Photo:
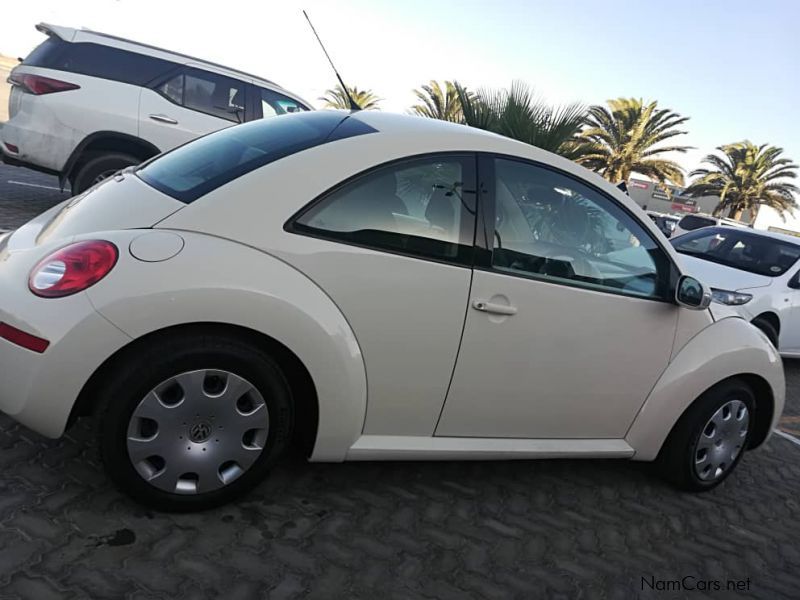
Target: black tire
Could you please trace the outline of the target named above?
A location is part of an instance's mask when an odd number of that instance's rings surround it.
[[[285,451],[291,439],[294,415],[290,388],[279,367],[268,354],[235,337],[223,337],[198,334],[177,334],[170,338],[160,338],[123,355],[114,365],[100,392],[100,402],[96,415],[98,445],[107,476],[124,492],[140,503],[159,510],[176,511],[195,511],[222,505],[243,495],[264,479],[269,469]],[[253,384],[266,402],[269,418],[267,438],[260,455],[250,467],[230,483],[216,490],[188,495],[167,492],[150,484],[139,474],[129,457],[127,446],[128,426],[132,415],[141,400],[160,383],[177,374],[200,369],[217,369],[229,371]],[[177,425],[168,431],[174,434],[180,429]]]
[[[777,330],[773,324],[767,319],[756,317],[751,323],[765,334],[776,349],[778,349],[779,341],[779,335]]]
[[[80,194],[97,183],[101,177],[107,177],[120,170],[130,166],[140,164],[140,160],[130,155],[119,153],[110,153],[95,156],[82,165],[73,178],[72,187],[72,191],[73,195]]]
[[[663,477],[678,488],[686,491],[701,492],[711,490],[723,482],[737,466],[745,452],[755,424],[755,400],[751,389],[743,382],[737,379],[729,379],[708,390],[691,405],[676,423],[664,444],[657,460],[657,465]],[[745,404],[749,413],[749,426],[746,436],[741,441],[741,449],[736,457],[724,470],[720,476],[709,481],[700,478],[695,469],[695,459],[698,441],[711,417],[730,400],[739,400]]]

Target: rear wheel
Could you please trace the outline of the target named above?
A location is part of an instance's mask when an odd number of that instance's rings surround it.
[[[774,324],[767,319],[762,317],[756,317],[751,323],[765,333],[765,334],[776,349],[778,348],[779,340],[779,336],[778,331]]]
[[[184,335],[138,350],[135,355],[128,355],[101,393],[104,400],[98,415],[98,433],[100,452],[108,475],[118,487],[141,503],[163,510],[200,510],[228,502],[244,494],[264,478],[269,468],[284,451],[291,436],[293,413],[289,387],[276,363],[265,353],[234,338],[212,338],[199,335]]]
[[[81,193],[103,180],[113,175],[120,170],[133,165],[140,164],[140,160],[130,155],[118,153],[101,154],[91,159],[80,167],[73,180],[72,189],[73,196]]]
[[[755,401],[751,389],[742,382],[734,379],[722,383],[703,394],[682,416],[673,428],[658,458],[663,476],[679,488],[690,491],[706,491],[714,488],[727,478],[742,458],[751,434],[752,425],[755,421]]]

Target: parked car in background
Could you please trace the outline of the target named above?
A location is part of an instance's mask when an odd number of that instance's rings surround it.
[[[747,224],[737,220],[726,218],[716,217],[709,215],[697,214],[685,215],[680,219],[674,228],[673,235],[678,236],[683,234],[700,228],[714,226],[724,226],[744,228],[749,228],[751,227]]]
[[[672,242],[688,272],[711,286],[714,300],[730,306],[764,332],[784,356],[800,356],[800,247],[800,238],[788,235],[727,227],[707,227],[675,238]]]
[[[746,450],[763,444],[779,418],[784,402],[784,376],[779,354],[759,331],[737,316],[712,314],[710,290],[682,271],[676,253],[630,198],[599,177],[561,156],[459,124],[373,111],[318,111],[253,122],[213,133],[112,178],[20,227],[0,245],[0,372],[15,374],[0,378],[0,409],[41,434],[58,438],[78,415],[95,414],[100,453],[110,477],[135,499],[157,507],[184,510],[203,508],[234,499],[258,483],[295,437],[304,444],[311,461],[597,457],[657,461],[664,476],[683,489],[701,491],[715,487],[733,471]]]
[[[654,211],[647,210],[646,212],[650,218],[667,238],[671,237],[680,218],[673,215],[661,213]]]
[[[0,131],[0,147],[5,162],[59,175],[63,186],[67,180],[76,194],[120,169],[136,164],[202,135],[239,123],[290,112],[309,110],[309,105],[298,96],[265,79],[217,64],[94,31],[39,24],[36,28],[48,37],[10,73],[9,120]]]

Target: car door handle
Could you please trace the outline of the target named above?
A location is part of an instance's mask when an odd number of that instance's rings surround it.
[[[149,114],[150,119],[160,122],[170,124],[176,124],[179,122],[172,118],[162,114]]]
[[[517,313],[517,308],[513,306],[493,303],[481,300],[475,300],[473,303],[473,308],[479,311],[495,314],[506,315],[513,315]]]

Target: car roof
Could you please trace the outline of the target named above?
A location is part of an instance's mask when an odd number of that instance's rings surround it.
[[[37,30],[48,35],[54,35],[67,42],[91,42],[148,55],[167,60],[177,61],[183,64],[190,62],[199,67],[209,67],[211,71],[217,72],[222,71],[235,76],[246,78],[260,84],[266,85],[287,94],[310,106],[306,101],[271,80],[214,62],[132,40],[84,28],[78,29],[44,23],[40,23],[35,26]]]
[[[738,234],[756,236],[778,240],[796,245],[800,245],[800,237],[764,230],[755,230],[748,227],[746,231],[742,228],[735,228]],[[733,228],[725,226],[710,226],[694,230],[685,235],[702,232],[707,232],[712,233],[716,232],[723,233],[730,233]]]

